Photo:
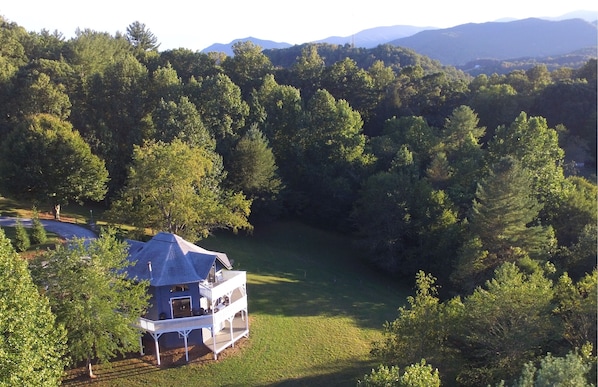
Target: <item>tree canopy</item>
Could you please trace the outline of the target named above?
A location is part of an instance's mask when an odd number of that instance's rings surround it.
[[[355,252],[382,273],[403,282],[417,281],[420,270],[438,279],[438,301],[456,294],[462,298],[448,309],[462,317],[458,304],[479,293],[479,304],[470,300],[467,307],[473,310],[495,293],[481,292],[505,265],[515,265],[525,281],[538,280],[530,274],[542,267],[547,278],[560,284],[553,298],[554,314],[564,326],[553,342],[528,342],[560,357],[592,336],[596,318],[585,312],[594,307],[583,295],[593,284],[587,278],[596,268],[596,102],[598,93],[595,58],[573,68],[532,64],[474,76],[406,49],[388,44],[369,49],[344,45],[314,43],[267,51],[248,41],[234,44],[233,54],[196,52],[183,48],[160,52],[156,36],[140,21],[130,24],[123,35],[80,29],[68,40],[58,32],[31,32],[0,17],[0,193],[40,201],[52,200],[57,207],[72,201],[103,200],[114,224],[130,223],[140,230],[166,230],[197,240],[217,229],[251,230],[254,220],[292,219],[351,235],[355,242]],[[457,366],[462,366],[462,380],[476,381],[504,374],[515,375],[537,348],[525,348],[512,366],[493,363],[495,359],[461,355],[474,345],[453,332],[443,336],[442,352],[409,359],[413,365],[425,359],[455,380]],[[405,336],[427,343],[424,322],[420,338],[415,327]],[[517,290],[522,301],[528,288],[506,279]],[[487,343],[491,331],[473,326]],[[391,363],[379,372],[392,374]],[[509,268],[509,277],[520,275]]]
[[[128,279],[126,269],[131,263],[128,259],[128,250],[126,242],[118,241],[114,235],[108,232],[97,239],[89,241],[82,239],[72,239],[67,246],[59,246],[53,251],[39,257],[32,265],[32,271],[35,283],[46,292],[52,310],[58,322],[66,328],[67,344],[67,354],[73,365],[80,361],[87,361],[90,376],[93,376],[91,365],[92,361],[107,362],[118,354],[127,353],[138,345],[140,332],[133,324],[144,314],[148,304],[147,282]]]
[[[66,334],[63,324],[59,323],[52,312],[48,298],[39,294],[27,266],[27,262],[16,253],[2,229],[0,229],[0,334],[2,338],[0,342],[0,385],[5,386],[25,385],[46,386],[57,386],[61,382],[65,366]]]
[[[114,202],[109,216],[116,221],[123,221],[138,227],[166,231],[190,238],[206,237],[213,230],[219,228],[229,228],[235,231],[242,229],[250,230],[252,227],[248,220],[251,202],[242,193],[228,191],[221,186],[222,178],[221,160],[217,155],[204,148],[193,147],[175,138],[172,143],[148,142],[143,146],[135,146],[134,159],[125,188],[120,198]]]
[[[71,201],[81,202],[87,199],[98,201],[105,197],[108,174],[102,159],[92,153],[90,147],[70,123],[50,115],[40,114],[31,117],[6,137],[1,145],[0,168],[1,186],[4,192],[14,195],[21,195],[44,202],[50,201],[56,206],[67,204]]]

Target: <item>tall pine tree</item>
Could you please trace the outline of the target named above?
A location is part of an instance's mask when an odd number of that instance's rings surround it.
[[[478,285],[488,278],[492,271],[505,262],[513,262],[528,255],[534,258],[544,258],[551,243],[552,230],[545,227],[536,221],[542,206],[532,194],[530,174],[513,157],[505,156],[492,166],[488,176],[479,183],[468,221],[472,237],[462,248],[457,267],[453,277],[456,282],[467,287]]]

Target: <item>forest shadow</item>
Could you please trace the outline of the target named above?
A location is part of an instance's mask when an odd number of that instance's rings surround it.
[[[404,295],[389,287],[372,286],[368,283],[354,278],[349,278],[339,275],[334,275],[329,278],[309,274],[304,270],[297,270],[297,274],[289,273],[279,273],[275,275],[255,275],[250,277],[247,287],[249,307],[252,313],[279,315],[290,317],[322,316],[326,317],[337,316],[349,317],[361,328],[380,329],[385,321],[394,320],[398,306],[405,302]]]

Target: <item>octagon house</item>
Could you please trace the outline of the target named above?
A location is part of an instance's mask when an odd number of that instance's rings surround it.
[[[167,347],[185,347],[186,358],[188,362],[188,346],[198,344],[207,346],[214,354],[214,359],[223,350],[249,334],[246,285],[246,272],[232,270],[232,265],[226,254],[206,250],[174,234],[161,232],[147,242],[130,241],[129,258],[134,264],[128,268],[128,277],[149,281],[150,305],[145,316],[139,319],[137,324],[140,329],[151,336],[154,341],[157,364],[160,365],[160,344]],[[141,354],[145,353],[141,343]]]

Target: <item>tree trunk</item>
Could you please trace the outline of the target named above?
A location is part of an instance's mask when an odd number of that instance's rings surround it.
[[[91,359],[88,359],[87,361],[87,365],[89,378],[94,379],[97,377],[94,373],[93,375],[92,364]]]

